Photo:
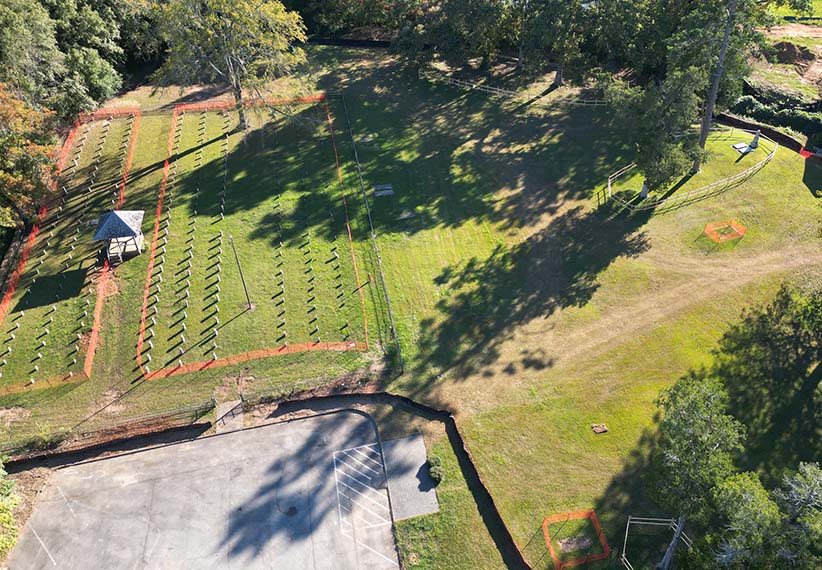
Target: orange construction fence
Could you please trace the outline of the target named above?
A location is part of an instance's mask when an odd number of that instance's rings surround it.
[[[708,223],[704,229],[704,234],[716,243],[721,243],[741,238],[745,236],[747,230],[744,226],[734,219],[725,221]]]
[[[592,562],[607,559],[610,555],[610,547],[606,538],[602,530],[600,522],[594,510],[580,510],[556,514],[545,518],[542,526],[546,544],[554,564],[555,570],[562,570],[566,568],[583,565]],[[584,557],[562,562],[558,554],[554,549],[549,531],[549,525],[559,522],[564,522],[572,519],[589,519],[591,522],[597,534],[602,548],[602,552],[595,554],[589,554]]]

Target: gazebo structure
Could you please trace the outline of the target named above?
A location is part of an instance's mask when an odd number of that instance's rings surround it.
[[[99,216],[97,223],[97,229],[93,237],[93,241],[108,241],[106,252],[109,263],[120,262],[140,254],[143,248],[144,238],[141,227],[145,212],[141,210],[133,211],[120,211],[116,210]]]

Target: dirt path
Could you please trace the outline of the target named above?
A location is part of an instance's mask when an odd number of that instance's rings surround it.
[[[768,30],[762,30],[769,37],[779,38],[780,37],[801,37],[822,38],[822,26],[799,24],[784,24],[786,25],[775,26]]]
[[[805,267],[811,268],[822,266],[822,251],[809,246],[769,252],[745,259],[729,268],[725,257],[676,264],[675,269],[693,274],[694,278],[673,287],[651,291],[636,302],[608,312],[592,324],[574,329],[567,334],[552,335],[549,345],[558,358],[566,361],[609,344],[632,338],[660,324],[670,317],[702,304],[732,289],[738,289],[770,275],[783,273]]]

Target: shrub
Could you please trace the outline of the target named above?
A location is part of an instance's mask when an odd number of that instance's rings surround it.
[[[442,466],[442,459],[436,456],[431,456],[428,460],[429,474],[433,482],[438,486],[444,477],[444,470]]]
[[[822,113],[816,113],[804,111],[794,108],[782,108],[772,105],[763,104],[753,97],[748,95],[740,98],[731,110],[735,113],[741,114],[762,122],[781,127],[788,127],[805,134],[809,139],[809,144],[816,145],[822,145]]]

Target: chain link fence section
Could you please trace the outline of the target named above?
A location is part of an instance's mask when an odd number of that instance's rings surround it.
[[[216,402],[213,398],[209,400],[145,414],[113,418],[103,416],[105,407],[92,414],[80,422],[70,427],[54,423],[54,418],[44,418],[42,422],[37,421],[27,422],[28,428],[22,432],[12,430],[0,439],[0,454],[15,458],[37,453],[92,445],[98,441],[109,441],[119,435],[139,435],[170,428],[179,427],[196,423],[216,407]]]

